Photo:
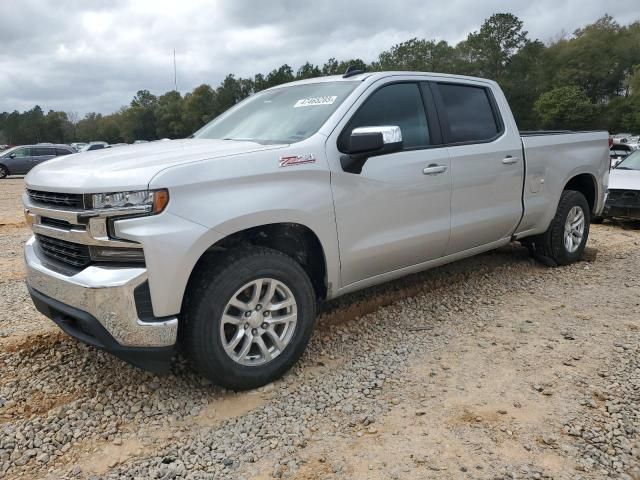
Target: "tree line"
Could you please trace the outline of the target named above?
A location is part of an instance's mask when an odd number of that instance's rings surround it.
[[[46,113],[38,106],[21,113],[17,111],[0,113],[0,143],[16,144],[102,140],[113,143],[164,138],[184,138],[247,96],[270,87],[295,80],[344,73],[349,64],[370,71],[397,70],[426,71],[478,76],[496,80],[504,90],[521,129],[606,129],[612,132],[623,131],[640,132],[640,20],[628,25],[619,25],[609,14],[567,36],[563,36],[547,44],[530,37],[519,18],[509,13],[497,13],[486,19],[479,30],[468,34],[467,38],[455,45],[442,41],[412,38],[380,53],[376,61],[368,63],[359,58],[339,60],[333,57],[321,66],[307,62],[296,70],[286,64],[266,74],[257,74],[250,78],[240,78],[230,73],[216,88],[204,83],[183,96],[175,90],[156,96],[146,90],[139,90],[129,104],[112,114],[89,113],[80,119],[76,113],[50,110]]]

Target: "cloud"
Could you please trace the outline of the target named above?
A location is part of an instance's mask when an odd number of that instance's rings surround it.
[[[286,62],[295,69],[306,61],[323,64],[329,57],[375,59],[380,51],[414,36],[448,41],[454,44],[463,39],[493,13],[507,10],[519,16],[532,37],[547,41],[593,21],[607,12],[608,5],[596,0],[537,1],[513,0],[506,5],[503,1],[448,0],[445,8],[441,2],[418,0],[385,1],[381,0],[328,0],[307,4],[293,0],[258,2],[251,0],[195,0],[178,2],[170,0],[22,0],[18,2],[3,1],[0,6],[0,111],[25,110],[38,104],[45,110],[52,109],[85,113],[91,111],[109,113],[128,103],[138,89],[146,89],[159,94],[173,88],[173,48],[177,51],[178,87],[183,94],[201,83],[216,85],[229,73],[246,76],[269,71]],[[619,0],[612,14],[622,24],[640,18],[640,4],[634,0]]]

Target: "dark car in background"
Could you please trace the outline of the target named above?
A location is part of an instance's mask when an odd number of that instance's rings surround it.
[[[26,145],[14,147],[0,153],[0,178],[4,178],[10,175],[23,175],[27,173],[35,166],[45,161],[61,156],[76,153],[74,149],[68,145],[46,144],[40,144],[36,145]]]

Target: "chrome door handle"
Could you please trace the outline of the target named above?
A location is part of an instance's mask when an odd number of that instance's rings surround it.
[[[427,167],[423,169],[423,174],[428,175],[435,175],[440,174],[446,172],[447,168],[447,166],[443,165],[432,164]]]
[[[518,157],[513,157],[509,155],[502,159],[502,163],[506,165],[513,164],[514,164],[518,161]]]

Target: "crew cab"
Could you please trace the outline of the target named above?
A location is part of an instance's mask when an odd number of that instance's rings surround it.
[[[484,79],[431,73],[350,71],[346,74],[290,83],[255,93],[206,125],[188,139],[151,143],[72,155],[38,166],[26,177],[25,210],[34,235],[25,246],[28,287],[36,307],[68,333],[82,341],[107,350],[136,365],[155,371],[166,371],[178,342],[200,372],[214,382],[232,389],[256,388],[281,376],[298,360],[310,339],[319,303],[363,288],[520,241],[547,264],[566,265],[579,259],[587,241],[591,216],[602,213],[609,172],[608,132],[519,132],[503,92],[495,82]]]

